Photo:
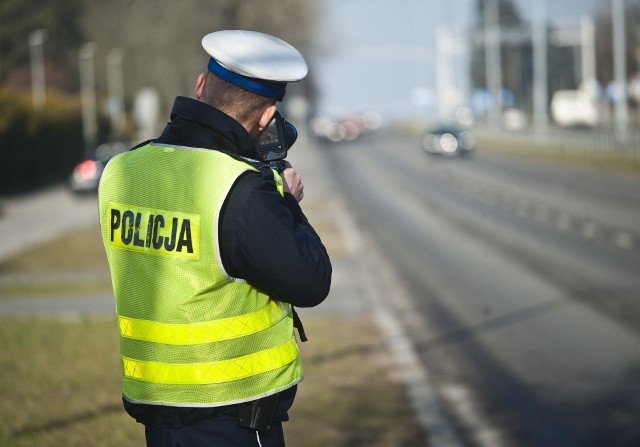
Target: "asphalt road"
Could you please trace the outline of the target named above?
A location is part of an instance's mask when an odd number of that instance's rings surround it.
[[[406,291],[410,301],[401,303],[391,295],[387,301],[406,328],[461,441],[467,446],[581,446],[640,446],[640,298],[640,175],[540,160],[523,159],[480,150],[469,159],[441,159],[423,154],[417,140],[378,133],[352,143],[324,147],[325,153],[336,178],[338,190],[344,195],[359,224],[403,278],[396,287]]]

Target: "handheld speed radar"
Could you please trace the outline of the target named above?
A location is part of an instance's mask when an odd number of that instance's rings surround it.
[[[280,113],[276,111],[273,118],[267,127],[260,136],[256,143],[256,150],[260,160],[268,163],[272,169],[275,169],[281,173],[284,168],[282,161],[286,158],[288,150],[294,143],[297,138],[297,131],[295,127],[284,119]]]

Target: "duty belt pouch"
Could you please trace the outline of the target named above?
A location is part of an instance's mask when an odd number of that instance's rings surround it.
[[[237,405],[239,422],[242,427],[257,431],[267,431],[270,429],[273,422],[278,399],[278,394],[274,394],[274,395]]]

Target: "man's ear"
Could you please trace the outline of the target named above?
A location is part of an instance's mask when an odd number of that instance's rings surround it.
[[[206,75],[205,73],[201,73],[197,78],[194,90],[195,95],[196,99],[200,100],[202,97],[204,89],[206,79]]]
[[[258,123],[259,129],[259,131],[263,131],[268,125],[269,123],[272,119],[275,114],[276,110],[276,106],[275,104],[270,106],[264,110]]]

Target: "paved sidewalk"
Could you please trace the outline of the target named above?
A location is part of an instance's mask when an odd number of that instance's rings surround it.
[[[33,245],[50,240],[73,229],[86,227],[98,221],[97,202],[96,197],[92,195],[82,196],[73,195],[65,185],[59,185],[48,189],[27,194],[4,198],[0,198],[0,261],[8,258]]]

